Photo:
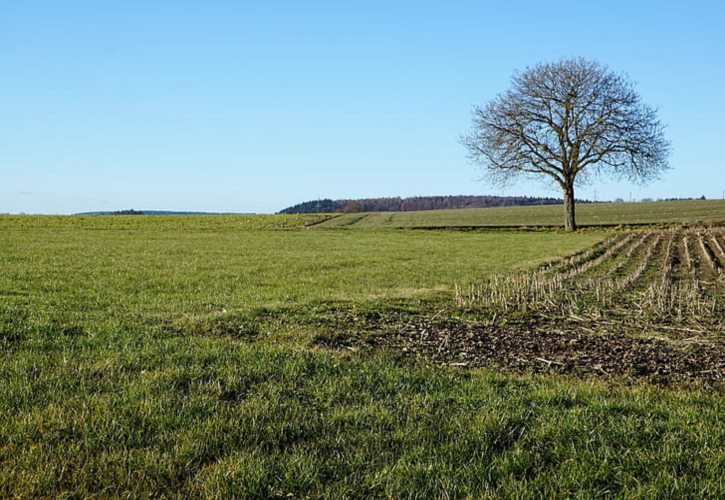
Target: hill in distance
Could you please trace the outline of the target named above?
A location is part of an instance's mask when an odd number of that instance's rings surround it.
[[[562,199],[549,197],[456,195],[457,196],[425,196],[404,198],[398,197],[351,199],[324,199],[304,202],[284,209],[279,212],[285,214],[359,212],[398,212],[447,209],[499,207],[508,206],[553,205],[564,203]],[[580,203],[589,203],[589,200],[576,200]]]

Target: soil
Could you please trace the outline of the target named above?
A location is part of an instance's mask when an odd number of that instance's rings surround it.
[[[361,349],[386,349],[399,353],[402,358],[416,359],[435,364],[473,368],[486,367],[526,373],[556,372],[605,378],[622,377],[641,379],[656,383],[665,384],[678,381],[697,381],[710,385],[722,386],[725,381],[725,339],[706,340],[692,339],[677,342],[650,338],[639,338],[608,333],[598,334],[554,331],[545,329],[501,327],[458,321],[429,321],[422,318],[403,324],[385,324],[381,317],[381,323],[365,322],[366,330],[333,335],[318,335],[317,343],[328,348],[356,350]]]

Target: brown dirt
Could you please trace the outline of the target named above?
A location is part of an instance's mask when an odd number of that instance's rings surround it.
[[[454,321],[433,322],[420,319],[416,322],[397,325],[378,325],[373,334],[363,332],[317,337],[317,343],[328,348],[346,349],[385,349],[400,353],[402,358],[414,358],[435,364],[474,368],[485,367],[530,373],[555,372],[604,378],[627,377],[665,384],[678,381],[699,381],[709,385],[722,385],[725,380],[725,342],[721,339],[708,341],[696,340],[674,342],[663,340],[639,338],[613,334],[590,334],[492,326]]]

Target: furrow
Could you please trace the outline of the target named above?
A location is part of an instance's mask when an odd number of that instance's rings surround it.
[[[708,233],[709,240],[713,249],[717,255],[718,260],[721,268],[725,267],[725,250],[722,245],[718,239],[716,234]]]
[[[619,273],[632,261],[635,254],[651,237],[651,233],[643,233],[641,237],[628,247],[626,252],[622,259],[621,257],[616,264],[610,268],[606,274],[606,278],[614,278]]]
[[[618,281],[615,286],[616,291],[621,292],[631,288],[644,274],[646,270],[650,265],[653,258],[663,238],[663,234],[659,232],[647,248],[638,266],[633,269],[628,275]]]
[[[566,273],[565,277],[570,278],[580,275],[598,267],[599,266],[610,258],[617,254],[623,247],[632,242],[636,235],[632,233],[624,237],[619,239],[609,246],[605,251],[594,258],[587,261],[581,265],[573,269]]]
[[[552,275],[557,275],[570,272],[584,265],[589,261],[595,258],[602,253],[607,251],[621,236],[617,235],[609,238],[597,244],[590,248],[574,254],[570,256],[547,263],[543,265],[539,268],[539,272]]]
[[[719,275],[722,269],[718,258],[715,253],[710,247],[705,237],[703,237],[702,233],[697,233],[697,241],[699,245],[701,253],[708,265],[715,275]]]

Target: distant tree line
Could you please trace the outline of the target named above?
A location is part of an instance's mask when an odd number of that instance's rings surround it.
[[[145,215],[144,211],[140,211],[132,209],[124,209],[126,210],[121,210],[109,212],[109,215]]]
[[[629,201],[650,202],[675,201],[702,201],[708,199],[703,195],[699,197],[677,197],[659,198],[655,199],[650,197],[641,198],[640,200],[631,200]],[[626,201],[621,197],[613,200],[614,203],[623,203]]]
[[[563,200],[559,198],[518,196],[489,196],[460,195],[456,196],[425,196],[405,198],[396,197],[355,199],[340,199],[336,200],[328,199],[309,201],[283,209],[279,213],[291,214],[310,213],[411,211],[448,209],[469,208],[478,208],[531,205],[549,205],[562,204]],[[581,203],[588,203],[588,200],[576,200]]]

